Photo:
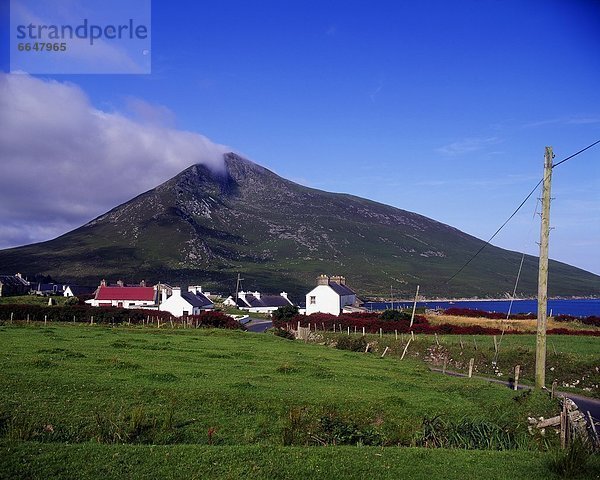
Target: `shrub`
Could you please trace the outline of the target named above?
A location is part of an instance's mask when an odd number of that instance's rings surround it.
[[[299,307],[291,305],[285,305],[287,306],[280,307],[273,312],[272,315],[273,320],[282,321],[284,322],[290,320],[294,317],[299,314]]]
[[[362,351],[366,350],[367,342],[364,336],[357,337],[341,335],[338,339],[336,346],[337,349],[355,351],[355,352]]]
[[[410,321],[411,315],[407,313],[397,310],[387,309],[381,313],[380,317],[382,320],[389,321],[407,320]]]

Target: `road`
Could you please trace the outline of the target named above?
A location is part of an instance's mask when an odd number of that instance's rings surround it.
[[[268,329],[272,327],[272,321],[270,320],[259,319],[255,318],[251,318],[249,322],[244,324],[244,325],[248,331],[256,333],[264,333]]]

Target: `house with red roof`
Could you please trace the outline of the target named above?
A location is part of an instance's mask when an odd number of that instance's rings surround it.
[[[141,308],[158,309],[158,296],[157,289],[151,286],[146,286],[144,280],[137,286],[125,285],[121,280],[115,285],[107,285],[104,279],[98,288],[97,288],[93,299],[85,301],[88,305],[99,307]]]

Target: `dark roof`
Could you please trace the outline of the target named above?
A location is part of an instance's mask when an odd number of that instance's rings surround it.
[[[259,308],[280,307],[290,305],[290,302],[280,295],[261,295],[260,299],[252,295],[246,295],[246,300],[251,307],[255,308]]]
[[[201,308],[207,306],[212,305],[212,303],[206,296],[201,293],[182,292],[181,297],[185,299],[188,303],[194,307],[198,307]]]
[[[239,298],[238,296],[237,303],[236,301],[238,307],[246,307],[246,309],[249,305],[243,298],[241,295]]]
[[[355,295],[355,292],[345,285],[339,284],[335,282],[329,282],[329,286],[339,295],[342,296]]]
[[[35,284],[34,289],[39,292],[62,292],[62,286],[60,285],[55,284],[51,283],[45,284],[47,283],[37,283],[39,284]]]
[[[68,287],[75,296],[82,295],[89,295],[94,294],[97,287],[93,287],[74,285],[68,285]]]
[[[3,285],[18,286],[27,286],[30,284],[21,278],[14,275],[0,275],[0,283],[5,284]]]

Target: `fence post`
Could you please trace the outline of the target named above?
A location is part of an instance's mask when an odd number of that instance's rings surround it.
[[[399,331],[395,330],[395,339],[397,342],[398,338],[398,332]]]
[[[350,333],[350,328],[348,325],[347,330],[347,334],[349,337]]]
[[[380,326],[379,333],[380,339],[382,336],[382,329]]]
[[[389,346],[386,346],[384,351],[382,355],[381,354],[381,358],[383,358],[385,356],[389,349]]]
[[[409,339],[404,349],[401,357],[400,360],[403,360],[404,357],[410,344],[412,340],[413,339]]]
[[[10,321],[11,325],[13,322],[13,318],[14,314],[15,313],[11,312]]]
[[[473,340],[475,349],[477,351],[478,349],[476,340],[475,336],[473,336]]]
[[[365,336],[365,328],[363,325],[362,330],[362,335]]]
[[[44,315],[44,325],[48,324],[47,323],[47,315]]]
[[[563,398],[563,406],[562,411],[560,415],[560,434],[561,448],[564,449],[567,447],[568,439],[568,431],[567,433],[568,425],[568,416],[566,404],[566,400],[567,399]]]
[[[515,371],[514,376],[515,374],[514,384],[514,388],[513,388],[516,392],[518,389],[518,384],[520,373],[520,365],[516,365],[515,367]]]
[[[469,365],[468,378],[472,378],[473,369],[474,363],[474,358],[471,358],[469,361]]]
[[[551,397],[552,399],[555,398],[556,395],[557,381],[558,380],[554,380],[552,383],[551,392]]]

